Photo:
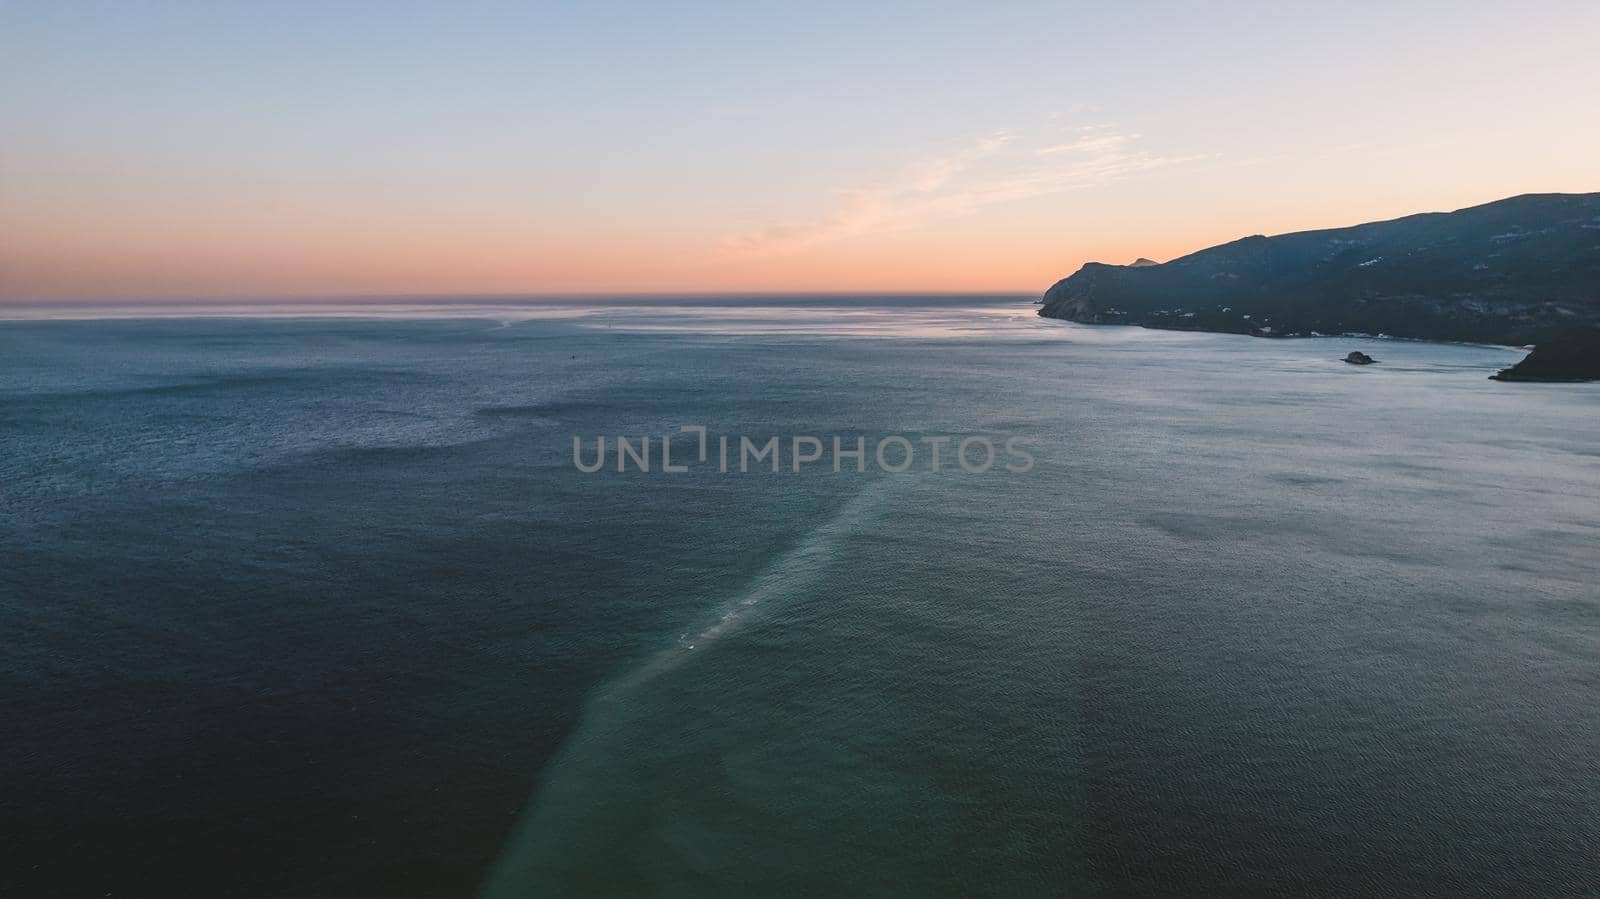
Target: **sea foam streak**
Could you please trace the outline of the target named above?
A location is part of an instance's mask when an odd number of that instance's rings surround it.
[[[749,588],[727,605],[715,623],[663,650],[637,668],[597,690],[587,702],[582,722],[546,772],[542,783],[479,893],[485,897],[522,897],[561,850],[547,838],[557,835],[568,838],[583,825],[585,811],[592,809],[595,784],[626,776],[626,772],[611,772],[604,763],[610,756],[600,748],[627,736],[634,709],[632,693],[748,622],[755,609],[818,583],[843,540],[867,526],[893,478],[881,478],[864,486],[831,518],[805,534],[802,539],[767,565],[753,580]]]

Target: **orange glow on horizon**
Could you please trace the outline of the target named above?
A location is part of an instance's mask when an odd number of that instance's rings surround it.
[[[5,246],[0,274],[0,300],[13,303],[84,300],[297,299],[384,296],[853,292],[1037,294],[1088,260],[1124,264],[1142,256],[1162,261],[1248,234],[1335,227],[1424,210],[1403,206],[1366,213],[1331,212],[1315,217],[1283,210],[1237,226],[1226,220],[1163,228],[1130,216],[1099,229],[995,228],[965,222],[945,233],[904,234],[789,253],[739,254],[701,235],[672,235],[657,241],[642,233],[561,235],[509,227],[469,229],[390,222],[309,224],[298,229],[272,218],[238,221],[225,228],[203,229],[184,223],[132,228],[106,220],[31,227]],[[1474,196],[1438,207],[1453,208],[1497,198]]]

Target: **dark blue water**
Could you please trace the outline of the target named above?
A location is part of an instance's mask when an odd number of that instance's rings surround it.
[[[23,895],[491,895],[782,893],[1018,894],[1044,891],[1591,892],[1600,816],[1600,388],[1487,382],[1514,351],[1383,341],[1288,341],[1076,327],[1035,319],[1025,304],[944,299],[936,303],[673,304],[446,310],[453,318],[248,319],[0,322],[0,676],[4,890]],[[793,471],[576,472],[572,436],[661,435],[688,423],[730,435],[1023,435],[1035,442],[1032,471]],[[1384,360],[1365,369],[1336,361],[1353,348]]]

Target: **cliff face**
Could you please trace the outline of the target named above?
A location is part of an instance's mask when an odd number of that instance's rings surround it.
[[[1491,380],[1510,381],[1547,381],[1551,382],[1600,380],[1600,328],[1580,328],[1564,331],[1537,345],[1530,355],[1515,365],[1490,376]]]
[[[1278,336],[1367,332],[1414,338],[1526,344],[1578,325],[1600,325],[1600,197],[1599,193],[1526,195],[1449,213],[1431,213],[1344,228],[1245,238],[1157,265],[1122,266],[1091,263],[1049,288],[1039,314],[1081,322]]]

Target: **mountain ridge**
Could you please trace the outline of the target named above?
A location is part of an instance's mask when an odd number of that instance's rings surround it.
[[[1123,266],[1091,262],[1052,286],[1042,297],[1039,315],[1093,324],[1133,324],[1147,327],[1278,336],[1355,333],[1523,345],[1575,326],[1600,325],[1600,193],[1524,194],[1449,212],[1427,212],[1350,226],[1243,237],[1158,264]]]

